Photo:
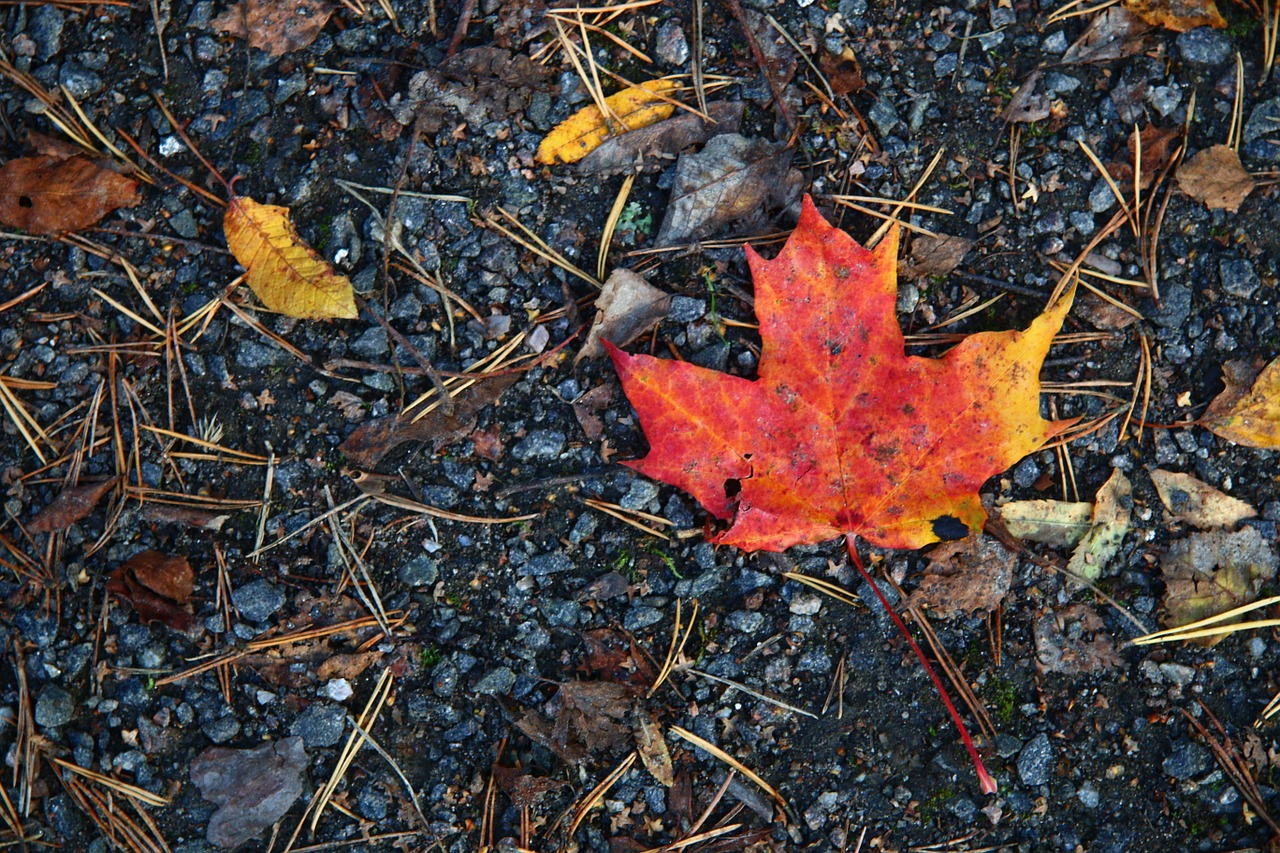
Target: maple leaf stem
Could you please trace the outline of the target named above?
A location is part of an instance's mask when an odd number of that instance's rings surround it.
[[[908,643],[930,678],[961,736],[962,740],[974,766],[983,793],[990,794],[998,793],[996,782],[986,769],[973,743],[969,733],[947,693],[939,677],[912,636],[904,622],[892,607],[871,576],[864,567],[857,552],[854,534],[845,536],[846,547],[854,565],[873,591],[884,609]]]

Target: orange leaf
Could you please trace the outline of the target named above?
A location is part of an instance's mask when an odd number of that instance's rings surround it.
[[[93,225],[116,208],[133,206],[140,201],[137,182],[97,165],[84,154],[65,158],[41,155],[11,160],[0,168],[0,224],[36,234],[49,234],[79,230]]]
[[[1216,6],[1214,0],[1123,0],[1123,7],[1153,26],[1158,26],[1180,33],[1202,26],[1221,28],[1226,27],[1226,22]]]
[[[1063,431],[1071,421],[1048,422],[1040,417],[1039,367],[1072,302],[1069,295],[1050,307],[1025,331],[973,334],[940,358],[907,357],[895,313],[897,230],[870,252],[826,222],[806,197],[798,227],[776,260],[767,261],[748,248],[763,352],[755,381],[719,373],[690,364],[609,350],[653,449],[631,467],[690,492],[714,515],[733,522],[715,541],[750,550],[779,550],[852,533],[882,547],[915,549],[941,539],[958,539],[980,529],[986,517],[977,492],[982,483]]]
[[[541,164],[573,163],[583,158],[607,139],[611,134],[610,120],[616,116],[619,132],[635,130],[668,118],[676,110],[672,104],[662,99],[676,90],[678,85],[674,80],[656,79],[621,91],[605,99],[605,103],[614,115],[607,119],[596,105],[583,108],[555,127],[544,139],[538,148],[536,159]]]
[[[229,250],[246,270],[248,285],[267,308],[301,319],[355,318],[357,314],[351,282],[345,276],[338,273],[302,240],[291,222],[288,207],[260,204],[246,197],[233,197],[224,216],[224,230]]]

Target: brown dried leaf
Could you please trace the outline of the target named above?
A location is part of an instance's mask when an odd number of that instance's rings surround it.
[[[1139,318],[1133,314],[1087,291],[1078,295],[1074,312],[1099,330],[1110,331],[1126,328],[1137,322]]]
[[[375,649],[369,651],[351,654],[339,654],[328,658],[321,663],[317,669],[317,676],[320,681],[327,681],[334,678],[356,679],[370,666],[383,657],[384,653]]]
[[[66,158],[44,155],[11,160],[0,167],[0,224],[36,234],[53,234],[78,230],[94,225],[114,209],[136,205],[140,200],[137,181],[96,165],[88,156],[79,154]]]
[[[1152,182],[1171,162],[1182,136],[1182,128],[1162,128],[1149,124],[1139,132],[1131,132],[1126,145],[1128,155],[1126,159],[1114,160],[1107,164],[1107,171],[1123,191],[1132,192],[1134,176],[1134,168],[1139,139],[1141,143],[1141,164],[1140,186],[1144,189],[1149,188]]]
[[[645,767],[655,779],[665,787],[670,788],[674,783],[674,771],[671,756],[660,727],[650,714],[638,709],[635,715],[636,726],[634,731],[637,751]]]
[[[1043,614],[1035,623],[1034,628],[1037,662],[1043,671],[1079,675],[1121,665],[1122,661],[1112,638],[1102,633],[1106,624],[1093,609],[1084,604],[1074,604],[1062,610]]]
[[[452,416],[438,408],[416,421],[403,414],[380,418],[361,425],[339,447],[356,468],[373,468],[389,453],[401,444],[412,441],[431,441],[436,450],[463,439],[474,426],[476,417],[480,411],[497,400],[506,389],[518,378],[518,374],[511,373],[480,380],[453,398],[454,410]]]
[[[705,121],[699,116],[685,112],[657,123],[606,139],[577,164],[576,169],[580,174],[605,176],[615,174],[658,170],[665,168],[687,148],[704,143],[715,136],[738,131],[744,107],[743,102],[708,102],[707,113],[712,122]]]
[[[908,600],[914,605],[926,605],[941,618],[947,619],[979,612],[987,613],[996,609],[1010,588],[1016,556],[995,538],[981,533],[963,539],[942,543],[928,553],[929,565],[917,588]]]
[[[474,47],[461,51],[434,69],[419,72],[411,78],[408,88],[408,98],[426,132],[434,133],[444,128],[449,110],[455,110],[470,127],[480,127],[488,121],[501,120],[524,111],[528,106],[535,91],[545,89],[552,72],[534,62],[525,54],[515,54],[497,47]]]
[[[1036,91],[1042,72],[1035,69],[1023,82],[1000,114],[1001,120],[1008,123],[1032,123],[1049,117],[1051,113],[1051,106],[1049,97]]]
[[[326,0],[243,0],[210,21],[214,28],[248,41],[250,47],[261,49],[274,56],[301,49],[315,41],[334,11],[334,6]]]
[[[64,530],[88,516],[102,499],[116,486],[117,478],[112,478],[101,482],[84,484],[64,490],[51,503],[38,513],[26,526],[27,531],[32,534],[45,533]]]
[[[587,655],[583,662],[584,671],[606,681],[646,690],[654,681],[657,675],[647,657],[637,649],[629,634],[610,628],[588,630],[582,636],[587,649]]]
[[[1257,517],[1257,511],[1245,501],[1232,497],[1188,474],[1156,469],[1151,471],[1151,477],[1163,504],[1177,519],[1204,530],[1236,527],[1241,520]]]
[[[512,804],[518,808],[530,808],[538,806],[543,797],[566,786],[568,782],[542,777],[537,777],[514,768],[495,764],[492,769],[494,779],[511,800]]]
[[[1210,209],[1224,209],[1234,213],[1255,187],[1254,179],[1242,166],[1237,151],[1226,145],[1216,145],[1198,152],[1178,169],[1176,175],[1179,188],[1192,198],[1203,203]]]
[[[790,168],[791,152],[782,146],[760,140],[752,140],[737,134],[723,134],[710,140],[698,154],[682,154],[678,162],[670,202],[654,244],[658,247],[670,246],[705,238],[730,224],[744,220],[749,227],[762,221],[761,213],[767,206],[786,207],[799,196],[803,177]]]
[[[933,276],[945,276],[952,272],[961,262],[974,241],[961,237],[941,234],[937,236],[922,235],[915,238],[912,244],[912,265],[903,272],[912,279],[921,279]]]
[[[1125,9],[1137,15],[1149,24],[1180,33],[1202,26],[1224,28],[1227,24],[1213,0],[1123,0],[1122,4]]]
[[[613,400],[615,395],[615,385],[603,384],[580,395],[572,404],[575,416],[587,437],[593,441],[599,441],[604,436],[604,424],[601,414]]]
[[[636,690],[624,685],[605,682],[570,681],[561,684],[556,694],[545,706],[546,715],[532,711],[515,723],[523,732],[536,742],[553,751],[563,760],[572,764],[603,754],[615,755],[627,749],[631,741],[631,732],[626,720],[632,708]]]
[[[839,57],[823,50],[818,64],[836,96],[860,92],[865,88],[865,80],[855,54],[851,47],[845,45]]]
[[[193,592],[194,578],[190,564],[185,557],[172,557],[153,550],[144,550],[134,555],[114,570],[109,577],[106,588],[109,593],[128,601],[144,621],[157,621],[177,631],[189,631],[194,623],[189,602]]]
[[[1141,37],[1151,30],[1151,26],[1135,15],[1118,6],[1112,6],[1095,15],[1087,30],[1063,55],[1061,62],[1065,64],[1095,63],[1108,61],[1137,54],[1145,50],[1145,40]]]
[[[230,516],[209,510],[174,505],[149,502],[142,507],[141,516],[151,522],[177,524],[197,529],[219,532]]]
[[[585,342],[575,359],[575,365],[584,358],[598,358],[605,354],[601,341],[603,339],[616,346],[625,346],[646,332],[666,316],[671,300],[671,295],[649,284],[643,277],[628,269],[618,268],[613,271],[603,285],[596,302],[597,312]]]

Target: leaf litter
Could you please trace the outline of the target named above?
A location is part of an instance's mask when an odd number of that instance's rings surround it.
[[[1099,490],[1094,504],[1090,528],[1074,550],[1068,562],[1067,572],[1091,582],[1096,581],[1110,562],[1117,554],[1129,529],[1133,504],[1131,483],[1125,475],[1117,468]]]
[[[1205,204],[1209,209],[1235,212],[1256,187],[1255,179],[1242,167],[1238,152],[1226,145],[1216,145],[1196,153],[1177,170],[1176,177],[1179,188],[1190,197]]]
[[[924,605],[941,618],[947,619],[974,614],[986,614],[998,608],[1011,588],[1016,555],[993,537],[980,533],[963,539],[939,544],[928,553],[928,565],[916,589],[908,600],[909,605]]]
[[[108,578],[106,587],[107,592],[128,601],[143,620],[149,622],[159,622],[174,630],[184,632],[191,630],[194,624],[191,601],[194,590],[194,572],[185,556],[170,556],[154,550],[144,550],[135,554],[114,570]]]
[[[1166,588],[1163,603],[1166,613],[1164,621],[1167,627],[1177,627],[1223,613],[1253,601],[1264,584],[1275,579],[1278,562],[1274,544],[1265,540],[1255,527],[1245,527],[1235,532],[1218,530],[1194,533],[1171,543],[1160,564]],[[1223,639],[1225,633],[1195,641],[1205,645],[1212,645]]]
[[[1166,509],[1179,521],[1187,523],[1202,530],[1233,529],[1242,521],[1257,516],[1257,511],[1247,502],[1234,498],[1190,475],[1155,468],[1151,473],[1151,478]]]
[[[112,211],[137,205],[141,200],[137,181],[99,165],[87,155],[77,154],[69,157],[42,155],[11,160],[0,167],[0,224],[36,234],[54,234],[81,230],[96,224]]]
[[[607,340],[616,346],[626,346],[666,317],[671,300],[671,295],[648,283],[643,277],[628,269],[618,268],[613,271],[603,285],[595,303],[597,311],[583,346],[575,358],[575,364],[583,359],[599,358],[606,354],[601,341]]]
[[[210,21],[213,27],[247,41],[250,47],[260,49],[275,57],[307,47],[315,41],[336,9],[328,0],[241,0]]]
[[[1260,448],[1280,448],[1280,358],[1261,367],[1261,361],[1229,360],[1222,365],[1225,390],[1213,399],[1197,423],[1219,436],[1237,444]]]

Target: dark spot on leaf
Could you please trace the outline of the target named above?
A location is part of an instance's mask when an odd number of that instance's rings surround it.
[[[28,196],[23,195],[18,198],[18,206],[25,208],[32,208],[34,205],[33,200]]]
[[[838,342],[828,342],[827,345],[830,354],[834,356],[842,354],[843,348]]]
[[[966,525],[954,516],[944,515],[933,520],[932,525],[933,532],[941,541],[949,541],[962,539],[968,536],[970,532]]]
[[[914,414],[916,410],[914,406],[909,403],[904,403],[901,408],[901,412],[905,415],[910,416]]]
[[[741,480],[734,478],[725,480],[724,487],[726,497],[730,499],[736,499],[741,492]]]
[[[834,274],[837,279],[844,279],[849,277],[850,273],[850,268],[843,266],[836,266],[834,270]]]

